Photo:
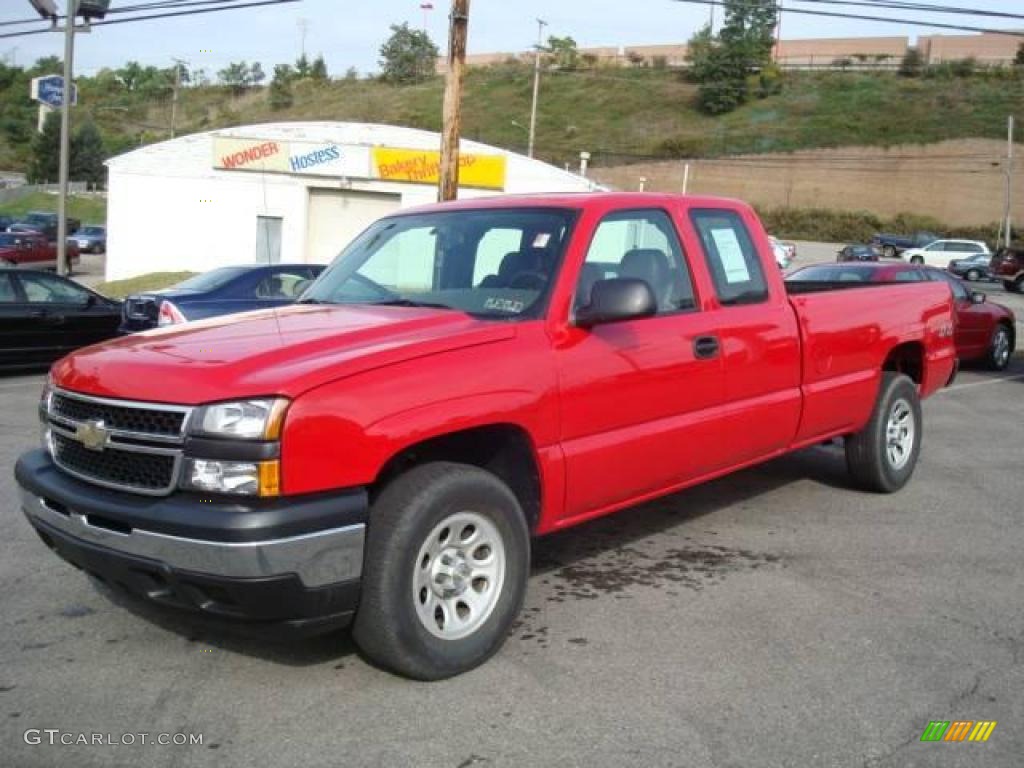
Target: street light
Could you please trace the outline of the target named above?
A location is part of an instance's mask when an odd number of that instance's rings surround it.
[[[57,9],[55,0],[29,0],[30,4],[42,18],[50,20],[57,16]]]

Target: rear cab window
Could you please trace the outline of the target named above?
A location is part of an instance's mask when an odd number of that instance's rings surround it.
[[[742,218],[737,212],[725,209],[692,209],[689,215],[702,246],[706,263],[720,303],[726,306],[766,302],[770,296],[760,256],[747,227]]]

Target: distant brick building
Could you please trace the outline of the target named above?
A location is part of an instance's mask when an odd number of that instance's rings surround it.
[[[841,62],[873,64],[883,63],[896,64],[911,46],[909,37],[885,37],[831,38],[781,40],[775,51],[776,59],[783,68],[829,67]],[[1011,35],[988,34],[919,36],[917,46],[928,63],[974,58],[981,64],[999,66],[1012,64],[1022,38]],[[609,46],[578,49],[582,59],[605,65],[634,66],[662,64],[674,68],[686,66],[687,45],[683,44]],[[533,52],[498,52],[467,55],[468,66],[491,66],[511,60],[531,61]],[[446,61],[440,58],[436,69],[440,73],[446,72]]]

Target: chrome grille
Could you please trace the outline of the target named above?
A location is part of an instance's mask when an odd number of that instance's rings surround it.
[[[116,400],[83,395],[62,390],[54,390],[45,404],[43,416],[48,431],[51,455],[58,467],[69,474],[97,485],[148,495],[166,495],[173,491],[178,482],[187,423],[191,411],[189,407]]]

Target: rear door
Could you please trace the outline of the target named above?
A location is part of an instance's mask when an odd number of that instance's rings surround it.
[[[41,324],[37,323],[29,314],[29,309],[12,270],[0,270],[0,367],[12,367],[35,364],[44,358],[37,347],[46,342],[40,335]]]
[[[717,317],[700,309],[690,267],[669,211],[658,208],[614,211],[601,218],[591,231],[579,233],[589,242],[575,292],[574,307],[586,305],[595,281],[625,276],[646,280],[660,302],[656,316],[582,329],[570,325],[567,337],[557,347],[562,419],[561,439],[567,468],[566,518],[589,516],[670,488],[720,468],[725,458],[718,411],[725,391]]]
[[[961,280],[940,270],[928,270],[928,277],[937,282],[943,282],[949,285],[953,294],[955,327],[955,342],[958,355],[962,360],[980,356],[987,350],[992,330],[992,318],[985,304],[975,305],[971,298],[971,292]]]
[[[114,336],[120,319],[120,308],[112,303],[98,299],[85,289],[71,281],[52,275],[33,273],[17,273],[16,278],[19,282],[27,304],[28,314],[33,323],[41,357],[50,360],[56,359],[70,351]]]
[[[801,354],[796,316],[785,295],[781,280],[767,277],[755,236],[762,229],[753,215],[745,211],[725,208],[694,208],[689,211],[689,219],[711,281],[715,308],[712,313],[721,345],[725,370],[725,414],[722,433],[715,438],[728,446],[732,465],[745,463],[785,449],[795,437],[801,413]]]

